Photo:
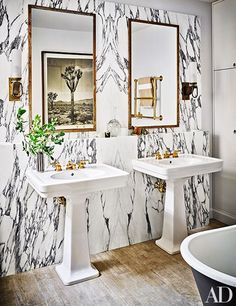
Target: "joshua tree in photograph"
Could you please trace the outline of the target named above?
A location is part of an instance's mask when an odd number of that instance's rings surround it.
[[[64,73],[61,74],[61,76],[65,81],[65,82],[71,93],[71,116],[70,114],[71,119],[71,123],[74,124],[75,122],[75,113],[74,96],[74,92],[75,92],[78,85],[79,81],[81,78],[83,73],[80,69],[75,67],[76,66],[67,66],[65,69]]]
[[[49,105],[51,110],[53,110],[54,106],[54,102],[56,99],[58,95],[58,94],[53,92],[49,92],[48,95],[48,105]]]

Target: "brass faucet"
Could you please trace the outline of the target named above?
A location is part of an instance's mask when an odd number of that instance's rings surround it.
[[[88,161],[86,160],[80,160],[78,164],[78,169],[84,169],[86,164],[87,164]]]
[[[70,161],[69,160],[66,166],[66,170],[75,170],[76,168],[76,164]]]
[[[174,150],[172,153],[168,151],[165,152],[163,156],[163,158],[170,158],[172,156],[174,158],[178,158],[179,157],[178,152],[179,154],[179,150]]]
[[[170,158],[171,154],[169,151],[167,151],[163,154],[163,158]]]
[[[159,159],[158,160],[162,159],[162,157],[159,151],[158,151],[155,153],[154,154],[155,159]]]

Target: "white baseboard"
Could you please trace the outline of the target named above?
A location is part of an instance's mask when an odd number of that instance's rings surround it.
[[[213,209],[210,209],[209,216],[210,220],[211,219],[215,218],[213,216]]]
[[[225,211],[217,209],[212,209],[212,214],[213,218],[219,221],[228,225],[232,225],[236,224],[236,215],[231,214]]]

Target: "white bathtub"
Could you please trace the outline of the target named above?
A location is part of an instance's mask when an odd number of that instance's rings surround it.
[[[189,236],[181,243],[181,254],[184,259],[192,268],[195,279],[204,304],[210,289],[215,286],[216,290],[219,290],[219,286],[228,286],[233,293],[234,297],[233,298],[236,306],[236,232],[236,225],[230,226],[198,233]]]

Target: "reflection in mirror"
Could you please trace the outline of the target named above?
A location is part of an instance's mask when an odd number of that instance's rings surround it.
[[[179,53],[178,51],[179,29],[177,25],[163,24],[139,20],[129,20],[129,123],[130,127],[176,127],[179,123],[178,113],[179,105]]]
[[[41,115],[45,123],[49,122],[53,118],[57,118],[57,129],[69,132],[74,131],[89,131],[96,130],[96,94],[95,59],[96,55],[95,46],[95,15],[62,10],[53,9],[35,6],[29,6],[29,91],[30,121],[37,114]]]

